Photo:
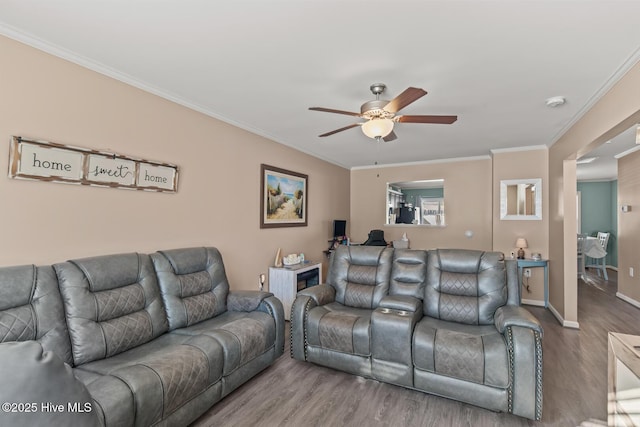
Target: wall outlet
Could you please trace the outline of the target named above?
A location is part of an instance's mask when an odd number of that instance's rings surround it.
[[[512,259],[515,258],[515,251],[511,251],[510,255]]]
[[[629,268],[629,273],[630,277],[634,277],[634,268],[632,267]]]
[[[524,277],[530,278],[531,276],[531,269],[524,269]]]

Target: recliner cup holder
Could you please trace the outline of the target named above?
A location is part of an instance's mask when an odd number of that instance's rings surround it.
[[[412,315],[412,313],[404,310],[400,310],[387,308],[382,308],[381,307],[380,312],[384,314],[395,314],[401,316],[408,316]]]

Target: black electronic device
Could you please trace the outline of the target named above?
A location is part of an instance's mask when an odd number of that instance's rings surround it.
[[[346,236],[346,220],[333,220],[333,233],[332,240],[330,240],[330,246],[326,252],[329,253],[339,244],[348,244],[348,240]]]
[[[408,207],[401,207],[399,208],[398,209],[398,214],[396,218],[396,223],[401,224],[412,224],[415,218],[414,215],[414,208]]]

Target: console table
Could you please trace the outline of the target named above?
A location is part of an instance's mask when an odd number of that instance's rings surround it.
[[[638,391],[640,387],[640,336],[609,332],[608,339],[608,426],[640,426],[640,415],[638,399]]]
[[[290,320],[291,307],[299,290],[322,283],[322,263],[315,263],[309,261],[295,265],[280,267],[269,267],[269,292],[273,293],[283,304],[285,320]]]
[[[523,272],[524,268],[539,267],[544,268],[544,307],[546,308],[548,305],[548,260],[545,259],[537,260],[525,258],[526,259],[517,259],[518,273],[518,279],[520,287],[520,291],[521,299],[522,301],[522,284]]]

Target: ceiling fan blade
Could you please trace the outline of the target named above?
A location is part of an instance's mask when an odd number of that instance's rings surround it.
[[[420,123],[443,124],[452,124],[457,120],[457,116],[423,115],[405,115],[396,117],[397,122],[410,123]]]
[[[394,131],[390,131],[392,132],[390,133],[385,137],[383,139],[384,142],[389,142],[397,139],[397,136]]]
[[[346,111],[319,107],[310,107],[309,110],[324,112],[340,114],[354,116],[358,117],[362,117],[363,116],[359,113]]]
[[[324,137],[332,135],[352,128],[360,125],[359,123],[355,123],[332,131],[319,135],[319,137]]]
[[[403,92],[395,98],[388,103],[383,109],[388,112],[395,113],[420,98],[427,94],[427,92],[419,88],[409,87]]]

